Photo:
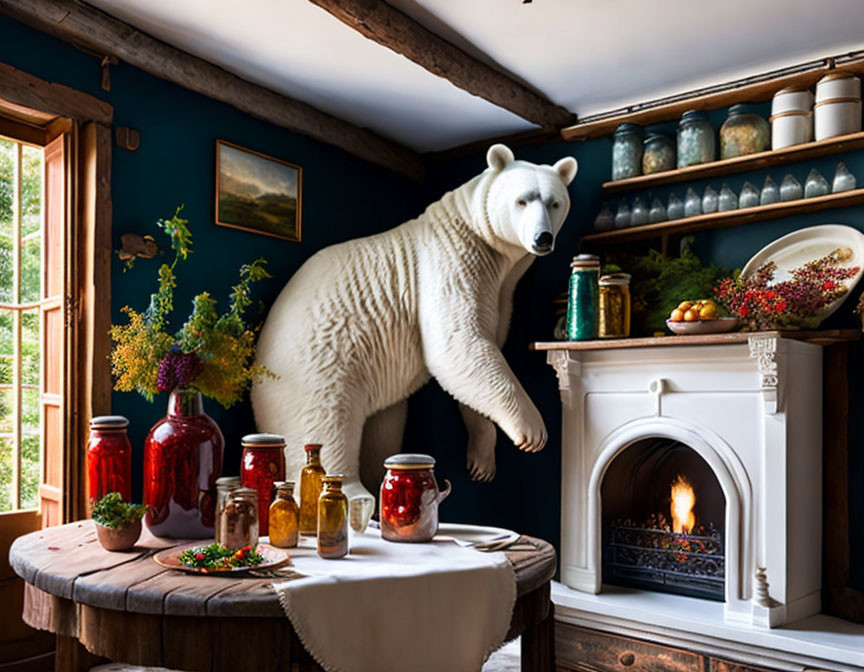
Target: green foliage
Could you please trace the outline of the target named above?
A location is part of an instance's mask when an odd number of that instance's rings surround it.
[[[666,320],[674,308],[684,300],[706,299],[713,296],[715,286],[725,277],[730,276],[730,271],[713,263],[705,267],[690,248],[685,246],[679,258],[667,257],[653,249],[645,256],[632,258],[625,266],[632,270],[633,277],[631,289],[633,297],[633,330],[635,335],[650,335],[656,332],[666,332]]]
[[[133,504],[125,502],[119,492],[112,492],[107,494],[98,501],[93,503],[91,516],[94,521],[106,527],[119,528],[138,521],[143,517],[149,507],[144,504]]]
[[[217,302],[208,291],[194,296],[192,312],[178,331],[172,335],[168,330],[168,322],[174,307],[175,266],[191,254],[192,240],[187,220],[180,219],[181,206],[170,220],[160,220],[157,225],[171,237],[175,257],[171,265],[163,264],[158,271],[158,289],[151,297],[149,308],[143,315],[126,306],[123,310],[129,317],[128,324],[111,326],[111,337],[115,344],[112,353],[112,370],[115,376],[115,389],[119,391],[137,391],[151,402],[159,390],[159,367],[173,347],[185,354],[196,354],[202,363],[202,370],[192,382],[192,386],[227,408],[239,401],[252,381],[273,375],[262,367],[254,366],[255,331],[247,326],[243,317],[252,303],[251,288],[253,283],[272,277],[265,268],[266,260],[259,259],[240,268],[240,280],[232,289],[227,310],[220,315]]]

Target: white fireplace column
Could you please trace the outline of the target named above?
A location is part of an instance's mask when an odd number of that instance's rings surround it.
[[[594,342],[591,349],[551,350],[547,359],[557,372],[563,408],[562,461],[562,582],[573,589],[602,595],[602,504],[600,490],[606,470],[618,454],[641,439],[659,437],[682,442],[698,453],[711,467],[726,497],[725,532],[726,574],[725,619],[772,627],[794,621],[819,612],[821,575],[822,429],[822,347],[768,333],[727,337],[708,344],[605,348]]]

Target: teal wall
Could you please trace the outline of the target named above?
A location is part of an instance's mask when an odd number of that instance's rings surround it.
[[[417,214],[421,203],[419,186],[358,159],[341,150],[253,118],[229,106],[201,96],[123,64],[111,68],[111,92],[101,91],[99,60],[66,44],[0,15],[0,60],[41,78],[74,87],[112,104],[116,125],[133,127],[141,133],[141,146],[135,153],[114,147],[112,171],[114,249],[120,249],[119,236],[128,231],[153,234],[163,248],[157,260],[141,260],[126,274],[115,255],[112,265],[112,320],[121,321],[120,309],[125,305],[144,309],[155,286],[157,264],[170,258],[167,238],[156,229],[155,220],[172,215],[176,206],[185,202],[184,217],[189,219],[194,241],[194,254],[178,268],[178,288],[175,299],[177,327],[189,312],[191,296],[205,290],[226,299],[241,264],[265,256],[275,277],[258,284],[255,297],[269,305],[293,273],[307,258],[324,246],[386,229]],[[301,244],[218,226],[214,222],[215,139],[220,138],[303,166],[302,240]],[[113,393],[113,411],[130,418],[130,436],[135,452],[135,493],[140,494],[141,445],[149,427],[165,413],[166,396],[160,394],[152,405],[134,393]],[[227,411],[207,399],[204,406],[224,431],[227,446],[225,473],[239,472],[240,436],[255,429],[248,401]]]
[[[472,484],[464,471],[464,433],[454,406],[433,382],[411,400],[409,415],[409,441],[405,449],[427,450],[439,457],[439,473],[452,481],[455,489],[446,504],[445,516],[470,522],[508,526],[559,543],[560,507],[561,412],[556,379],[543,354],[528,350],[529,342],[550,339],[555,319],[551,301],[559,291],[566,291],[570,259],[576,254],[578,237],[593,231],[593,220],[604,199],[601,186],[611,173],[611,138],[602,138],[580,143],[556,143],[516,148],[516,158],[549,164],[569,154],[579,161],[579,172],[570,188],[572,208],[553,253],[536,261],[517,288],[513,322],[504,353],[543,415],[549,431],[549,445],[539,454],[522,454],[499,432],[497,477],[491,484]],[[735,228],[698,234],[693,249],[704,262],[711,261],[733,268],[741,268],[756,251],[776,238],[803,227],[831,223],[846,224],[864,231],[864,207],[858,206],[750,224]],[[855,410],[864,404],[864,360],[860,343],[852,345],[849,470],[852,558],[864,556],[864,490],[856,485],[864,481],[864,422]],[[856,152],[769,169],[777,185],[789,171],[803,184],[810,169],[816,167],[831,182],[837,162],[843,160],[858,178],[859,186],[864,184],[864,152]],[[440,165],[430,175],[428,197],[455,186],[482,169],[484,160],[481,154]],[[860,286],[837,313],[822,325],[827,328],[860,327],[852,312],[861,291]],[[653,194],[666,202],[670,190],[682,197],[690,184],[701,194],[708,183],[719,192],[723,177],[657,189]],[[746,179],[761,188],[767,171],[762,170],[725,178],[737,194]],[[853,585],[864,590],[864,562],[853,561]],[[727,112],[719,109],[710,116],[716,130],[722,124]],[[756,108],[767,117],[767,104]]]

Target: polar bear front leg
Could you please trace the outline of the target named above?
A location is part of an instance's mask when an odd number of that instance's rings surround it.
[[[497,440],[497,432],[494,423],[490,420],[463,404],[459,404],[459,409],[468,433],[467,458],[467,467],[472,480],[480,482],[490,482],[494,477],[496,472],[495,451]]]

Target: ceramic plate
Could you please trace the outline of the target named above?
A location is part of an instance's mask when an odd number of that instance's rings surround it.
[[[738,319],[734,317],[725,317],[712,320],[705,320],[689,322],[673,322],[668,319],[666,323],[669,329],[677,335],[699,335],[728,332],[734,330],[738,325]]]
[[[154,561],[161,566],[194,574],[223,574],[247,572],[251,570],[272,569],[288,562],[290,558],[287,550],[277,548],[265,543],[259,543],[257,550],[264,558],[264,562],[255,566],[226,569],[210,569],[189,567],[180,561],[179,556],[188,549],[204,547],[214,542],[206,540],[201,540],[196,542],[188,543],[163,550],[153,556]]]
[[[859,266],[859,271],[854,277],[846,281],[846,285],[850,290],[830,304],[821,315],[824,318],[835,312],[849,295],[864,272],[864,235],[856,229],[845,225],[830,224],[812,227],[793,232],[774,241],[762,249],[748,261],[741,274],[745,279],[766,263],[773,260],[777,266],[774,283],[790,279],[790,271],[802,266],[808,262],[822,257],[839,248],[847,248],[852,251],[851,259],[840,265],[847,266]]]
[[[441,523],[435,540],[454,540],[459,545],[471,546],[501,541],[513,542],[521,536],[517,533],[503,528],[493,527],[481,527],[470,525]]]

